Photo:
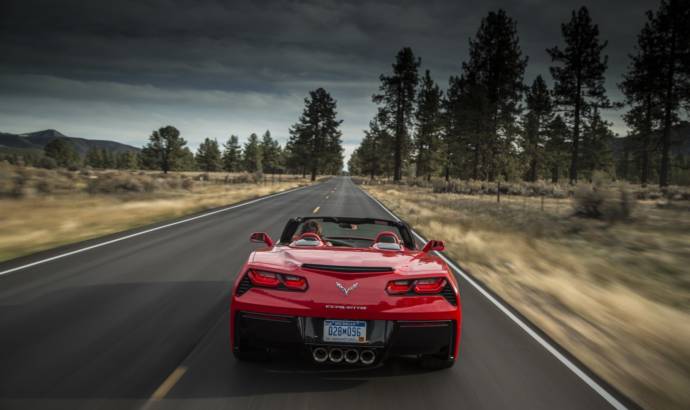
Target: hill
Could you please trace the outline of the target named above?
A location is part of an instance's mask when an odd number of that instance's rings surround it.
[[[51,141],[58,138],[68,140],[82,157],[91,149],[104,149],[113,153],[128,152],[137,152],[141,149],[132,146],[113,141],[105,140],[94,140],[67,136],[53,129],[40,131],[23,134],[13,134],[0,132],[0,152],[34,152],[38,154],[42,153],[44,147]]]

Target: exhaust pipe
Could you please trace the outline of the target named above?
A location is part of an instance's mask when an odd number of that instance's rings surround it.
[[[345,351],[344,356],[344,360],[349,364],[353,364],[359,361],[360,357],[359,351],[355,349],[349,349]]]
[[[363,364],[368,365],[372,364],[375,360],[376,356],[374,352],[374,351],[367,349],[368,350],[363,350],[360,354],[360,360]]]
[[[332,363],[339,363],[343,360],[344,356],[343,350],[339,348],[331,348],[328,357]]]
[[[328,352],[325,348],[321,347],[317,347],[312,350],[313,359],[318,363],[322,363],[324,362],[328,359],[329,355]]]

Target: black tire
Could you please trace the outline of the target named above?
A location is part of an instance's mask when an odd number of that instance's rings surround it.
[[[447,356],[442,357],[435,355],[422,355],[419,360],[419,364],[423,369],[430,370],[440,370],[447,369],[451,367],[455,364],[455,360]]]

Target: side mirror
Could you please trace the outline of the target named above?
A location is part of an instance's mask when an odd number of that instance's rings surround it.
[[[272,247],[274,243],[270,236],[266,233],[262,232],[254,232],[256,233],[252,233],[250,237],[250,241],[254,243],[264,243],[267,247]]]
[[[445,248],[444,243],[443,241],[435,240],[429,240],[425,245],[422,250],[422,252],[427,253],[434,251],[443,251]]]

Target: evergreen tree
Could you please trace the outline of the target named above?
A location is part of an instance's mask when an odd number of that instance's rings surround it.
[[[261,153],[262,151],[263,167],[264,171],[268,173],[274,174],[280,169],[282,156],[281,148],[279,142],[271,137],[271,133],[267,130],[263,135],[260,145]]]
[[[209,172],[214,172],[222,170],[221,155],[219,145],[216,139],[212,139],[206,138],[199,146],[195,158],[197,165],[202,171]]]
[[[436,169],[439,158],[440,137],[440,133],[442,125],[441,104],[442,100],[442,93],[438,87],[431,78],[429,70],[426,70],[417,99],[418,105],[415,114],[416,125],[415,144],[416,156],[415,160],[416,166],[416,176],[419,177],[425,176],[429,181]]]
[[[179,157],[176,160],[172,169],[176,171],[194,171],[198,170],[197,162],[193,153],[188,147],[183,147],[180,151]]]
[[[408,152],[410,139],[417,85],[419,80],[417,70],[422,61],[415,57],[411,49],[406,47],[399,51],[396,57],[396,61],[393,65],[393,76],[380,75],[380,94],[374,95],[373,99],[388,115],[382,116],[388,120],[386,124],[381,124],[388,128],[394,137],[393,146],[394,167],[393,176],[395,181],[401,180],[404,161]]]
[[[658,84],[660,75],[658,62],[656,61],[655,52],[654,35],[650,21],[647,21],[638,36],[637,53],[630,56],[631,61],[623,82],[619,85],[626,97],[626,101],[631,107],[624,117],[626,123],[632,132],[626,142],[625,163],[624,173],[627,179],[627,157],[631,151],[635,161],[640,163],[639,175],[640,183],[646,185],[650,177],[651,160],[650,156],[653,149],[653,132],[659,125],[662,114],[663,101],[661,102]]]
[[[231,135],[227,142],[224,145],[224,150],[222,155],[223,169],[228,172],[235,172],[240,171],[241,167],[241,146],[240,148],[238,137],[234,135]]]
[[[653,60],[658,64],[654,71],[656,79],[653,83],[659,92],[663,111],[661,121],[662,132],[661,141],[661,160],[659,172],[659,185],[664,188],[669,182],[671,129],[679,120],[678,111],[683,105],[686,110],[690,110],[690,3],[686,0],[662,0],[656,13],[648,12],[648,23],[651,27],[650,32],[653,54]]]
[[[560,115],[556,115],[551,121],[548,127],[548,136],[545,145],[545,159],[549,172],[552,183],[558,183],[564,169],[567,167],[569,151],[570,151],[567,141],[569,130],[567,124]]]
[[[79,156],[71,142],[63,138],[57,138],[50,141],[44,148],[44,152],[47,157],[54,159],[59,167],[68,167],[77,165],[80,161]]]
[[[513,140],[517,133],[516,120],[520,112],[520,103],[524,89],[523,80],[524,71],[527,63],[527,58],[522,56],[516,24],[503,10],[491,12],[484,18],[474,39],[470,40],[470,60],[463,64],[464,79],[468,82],[467,90],[472,93],[473,98],[485,98],[488,106],[484,113],[475,109],[475,115],[480,114],[486,115],[475,131],[476,137],[483,136],[482,149],[476,148],[476,154],[482,153],[488,179],[492,180],[501,172],[505,172],[506,157],[513,151]]]
[[[185,151],[186,145],[186,141],[180,136],[180,132],[173,126],[167,126],[154,131],[149,138],[149,142],[142,150],[142,155],[144,158],[144,163],[149,167],[153,169],[159,169],[166,173],[171,170],[179,168],[177,162],[182,161],[185,167],[190,166],[189,161],[189,154],[193,155],[188,149]]]
[[[86,165],[96,169],[100,169],[103,168],[103,160],[101,154],[101,149],[90,148],[87,152],[85,159],[85,163]]]
[[[341,138],[342,134],[339,127],[343,120],[337,120],[337,103],[326,90],[320,88],[310,92],[305,101],[305,107],[299,121],[290,128],[290,139],[287,146],[290,151],[291,163],[300,167],[305,174],[308,169],[311,174],[311,180],[315,181],[317,173],[339,171],[343,165],[343,152]]]
[[[545,144],[553,116],[553,109],[550,94],[546,84],[540,74],[536,78],[526,95],[526,101],[527,111],[524,116],[523,123],[522,153],[528,168],[525,179],[533,182],[537,180],[540,168],[543,164],[544,156],[544,144]]]
[[[115,167],[118,169],[122,169],[133,170],[138,169],[139,165],[139,153],[132,151],[124,151],[116,154],[115,158]]]
[[[247,141],[244,145],[243,153],[243,157],[244,169],[248,172],[252,173],[259,172],[263,172],[262,158],[262,154],[260,145],[258,137],[255,133],[252,133]]]
[[[561,29],[565,43],[565,48],[555,47],[547,50],[555,65],[550,68],[551,74],[555,81],[554,90],[557,105],[568,110],[568,116],[572,121],[573,125],[571,146],[570,183],[576,183],[578,176],[578,166],[580,158],[580,143],[583,115],[594,106],[601,108],[610,108],[610,103],[606,96],[604,85],[604,74],[607,68],[608,56],[602,56],[602,52],[608,43],[599,41],[599,30],[597,25],[593,24],[587,8],[582,6],[577,12],[573,10],[570,22],[562,24]]]
[[[615,136],[610,129],[610,123],[603,120],[600,115],[599,111],[596,106],[587,115],[588,121],[584,123],[582,143],[583,142],[581,163],[582,169],[586,172],[588,179],[592,180],[593,171],[603,171],[613,175],[613,162],[611,150],[612,141]]]

